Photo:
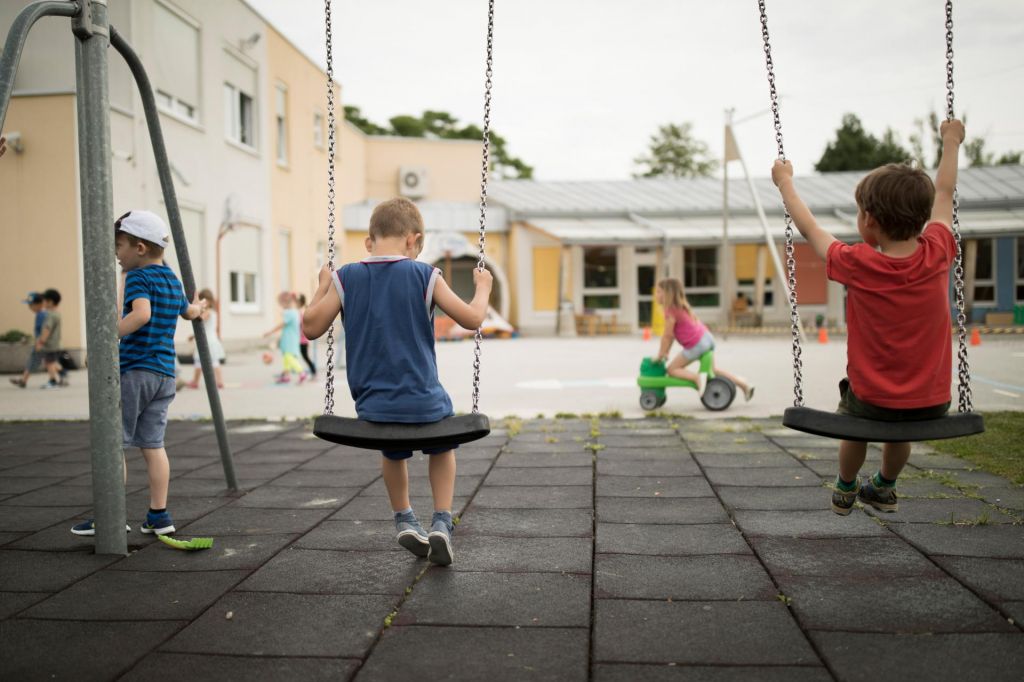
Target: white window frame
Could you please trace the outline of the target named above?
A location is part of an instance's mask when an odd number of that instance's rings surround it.
[[[260,300],[260,288],[261,284],[260,277],[258,272],[243,270],[229,270],[228,275],[228,299],[231,311],[238,313],[257,313],[261,311]],[[245,297],[245,279],[251,275],[253,285],[252,289],[253,297],[251,301]],[[242,294],[241,300],[235,299],[236,289]],[[231,286],[235,280],[241,282],[240,286]]]
[[[258,117],[255,97],[230,82],[224,81],[225,109],[225,137],[228,142],[247,150],[254,152],[258,151],[258,132],[257,125]],[[252,142],[242,140],[243,127],[241,118],[242,114],[242,97],[248,98],[250,105],[250,118],[249,125]]]
[[[997,288],[997,240],[994,238],[980,238],[976,240],[977,248],[975,259],[975,273],[977,266],[978,258],[980,257],[984,242],[989,242],[991,250],[990,252],[991,262],[991,277],[981,279],[976,276],[973,285],[973,296],[972,301],[975,306],[993,306],[996,304],[998,295]],[[979,287],[991,287],[992,297],[983,299],[979,298],[977,294]]]
[[[275,86],[275,155],[278,166],[287,168],[289,164],[288,113],[288,89],[286,85],[278,82]]]
[[[620,271],[621,261],[619,249],[616,245],[587,244],[581,246],[579,291],[581,291],[581,305],[583,310],[587,310],[586,301],[587,296],[599,296],[612,295],[618,297],[618,306],[609,308],[591,308],[596,311],[613,311],[620,314],[623,310],[624,295],[622,277]],[[611,249],[615,255],[615,267],[616,287],[586,287],[586,249]]]
[[[170,94],[155,86],[153,89],[158,111],[180,121],[199,127],[201,123],[200,118],[200,102],[191,103]],[[197,34],[197,71],[195,75],[198,87],[198,96],[201,100],[203,79],[202,44],[202,27],[198,22],[181,9],[169,2],[162,0],[155,0],[162,8],[175,16],[183,22],[194,28]]]
[[[280,291],[292,291],[292,231],[287,228],[280,228],[278,232],[278,282]]]
[[[313,143],[315,148],[320,149],[324,149],[325,143],[325,118],[323,113],[319,110],[314,110],[313,115]]]
[[[719,245],[710,244],[684,245],[682,279],[686,296],[692,307],[696,308],[711,309],[721,308],[723,304],[723,295],[721,279],[721,250]],[[691,287],[686,284],[686,277],[689,251],[711,249],[715,251],[716,282],[715,286],[697,286]],[[698,294],[707,294],[712,292],[718,296],[718,303],[714,305],[698,305],[690,299]]]

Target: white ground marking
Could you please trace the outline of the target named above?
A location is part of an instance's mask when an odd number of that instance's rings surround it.
[[[993,389],[993,392],[1005,396],[1015,398],[1021,398],[1020,394],[1015,393],[999,389]]]

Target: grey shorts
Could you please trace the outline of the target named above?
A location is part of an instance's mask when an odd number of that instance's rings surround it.
[[[169,404],[173,401],[176,391],[176,383],[173,377],[142,370],[130,370],[121,376],[122,415],[123,423],[123,443],[125,447],[136,447],[148,449],[163,448]]]
[[[715,345],[714,338],[710,331],[706,331],[695,345],[690,348],[684,348],[681,355],[688,361],[693,361],[698,359],[705,353],[714,349]]]
[[[43,359],[43,354],[41,351],[37,351],[33,349],[30,353],[29,357],[26,363],[26,372],[32,373],[37,371]]]

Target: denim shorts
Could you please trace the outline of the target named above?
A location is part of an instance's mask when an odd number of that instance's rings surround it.
[[[879,421],[896,422],[936,419],[945,416],[950,406],[949,402],[943,404],[921,408],[903,409],[887,408],[864,402],[856,396],[850,386],[848,378],[843,378],[839,384],[839,389],[841,398],[836,413]]]
[[[163,448],[168,409],[175,396],[176,390],[175,378],[143,370],[130,370],[121,375],[121,387],[123,430],[123,446],[153,449]]]
[[[414,451],[411,450],[407,451],[382,451],[382,455],[388,459],[398,461],[407,459],[412,457]],[[432,455],[441,454],[448,451],[457,449],[458,445],[447,445],[439,447],[423,449],[422,452],[427,455]]]
[[[29,357],[26,363],[26,371],[30,373],[37,371],[43,359],[43,353],[34,349],[30,353]]]
[[[698,360],[703,354],[714,349],[715,345],[715,341],[713,335],[707,330],[701,337],[695,345],[690,348],[684,348],[681,355],[688,361]]]

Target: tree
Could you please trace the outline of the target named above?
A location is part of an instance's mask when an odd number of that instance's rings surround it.
[[[922,167],[937,167],[942,155],[942,143],[940,135],[940,119],[934,109],[924,118],[915,119],[914,124],[918,131],[910,137],[914,157]],[[986,151],[987,139],[981,135],[974,135],[968,132],[968,137],[963,146],[964,152],[970,167],[1001,165],[1021,165],[1024,154],[1020,151],[1012,151],[1006,152],[997,157],[992,153]],[[931,142],[934,152],[933,163],[929,164],[925,157],[923,140],[926,124],[930,135]],[[965,125],[969,122],[966,112],[961,118]]]
[[[447,112],[427,110],[419,117],[405,114],[392,117],[389,121],[390,127],[385,128],[363,117],[358,107],[345,106],[346,118],[368,135],[394,135],[405,137],[482,140],[483,130],[474,124],[459,125],[459,120]],[[501,178],[530,179],[534,168],[508,152],[507,140],[492,130],[490,136],[491,170]]]
[[[862,123],[856,115],[849,113],[843,116],[841,126],[837,129],[835,140],[829,143],[815,167],[818,172],[869,170],[888,163],[900,163],[911,159],[911,153],[900,144],[898,136],[891,128],[887,128],[881,139],[864,130]]]
[[[634,173],[634,177],[650,177],[667,176],[679,178],[708,177],[717,169],[719,162],[710,156],[708,146],[705,142],[696,139],[692,133],[692,125],[689,121],[679,124],[670,124],[659,126],[658,132],[650,137],[647,154],[634,159],[634,163],[643,167],[639,173]]]

